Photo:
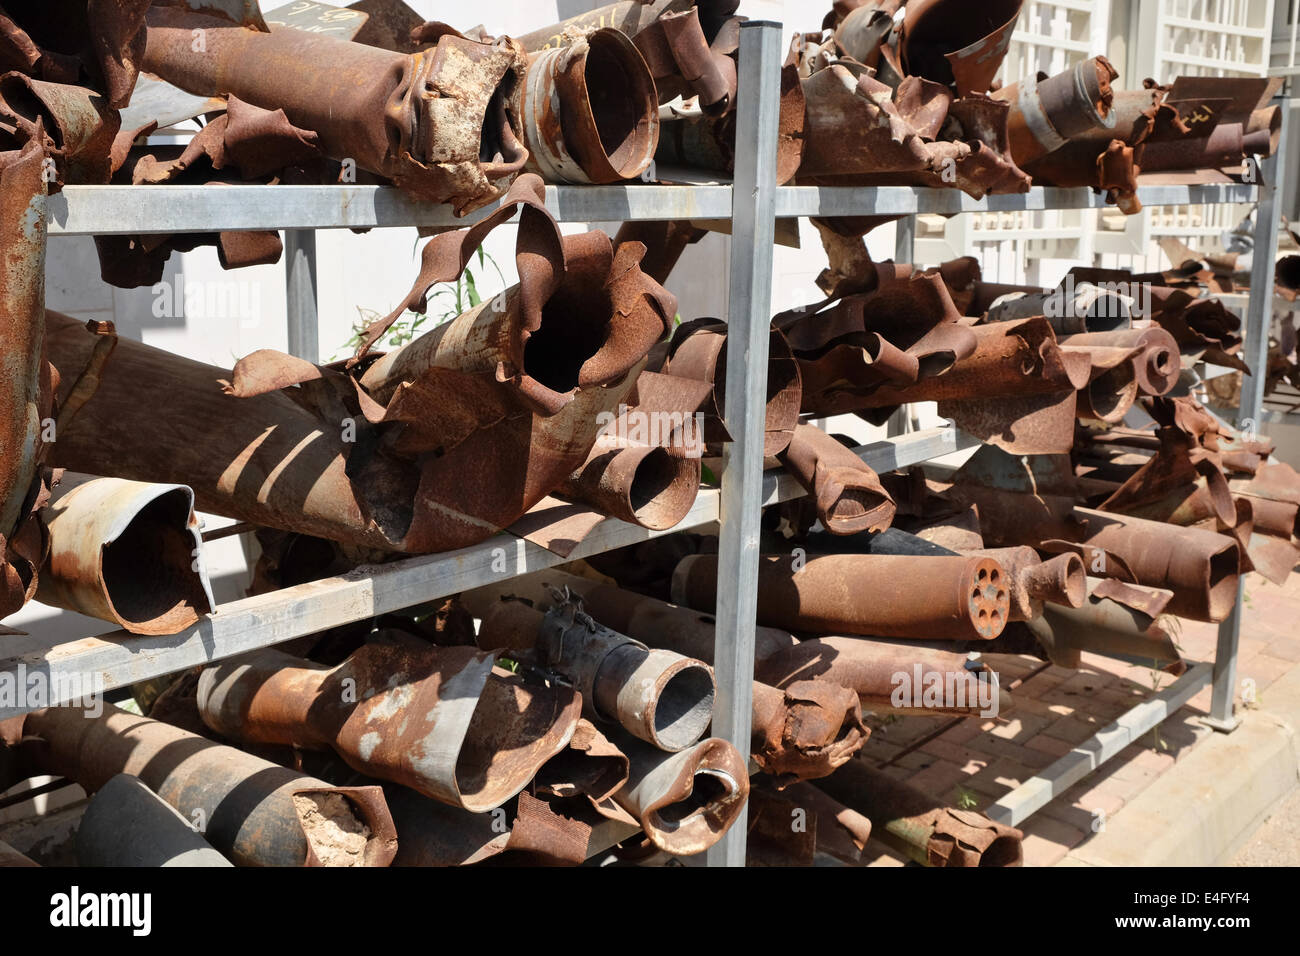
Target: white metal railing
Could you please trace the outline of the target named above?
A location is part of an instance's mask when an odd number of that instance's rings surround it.
[[[1300,0],[1276,0],[1270,50],[1269,73],[1275,75],[1287,75],[1300,73]]]

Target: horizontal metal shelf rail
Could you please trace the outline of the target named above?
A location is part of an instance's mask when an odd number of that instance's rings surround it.
[[[349,185],[97,186],[69,185],[48,199],[51,236],[152,234],[188,232],[437,226],[464,227],[490,214],[492,206],[458,219],[447,206],[416,202],[393,187]],[[806,216],[894,215],[1105,208],[1105,196],[1084,188],[1033,187],[1028,193],[987,196],[978,200],[957,190],[904,187],[827,187],[791,186],[775,188],[775,213],[778,218]],[[562,222],[604,222],[637,220],[730,219],[732,215],[732,185],[631,184],[605,186],[546,186],[547,207]],[[1254,202],[1256,186],[1243,184],[1139,186],[1138,195],[1144,206]]]

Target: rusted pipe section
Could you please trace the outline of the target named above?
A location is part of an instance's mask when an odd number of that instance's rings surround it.
[[[538,608],[554,607],[554,592],[565,589],[582,597],[585,608],[596,620],[648,643],[709,661],[713,660],[715,629],[712,617],[560,571],[548,571],[522,577],[461,596],[466,606],[483,619],[479,640],[484,645],[531,649],[537,632]],[[781,689],[755,681],[753,688],[751,756],[763,771],[784,778],[812,779],[827,774],[861,748],[869,733],[862,723],[856,693],[826,680],[797,681]],[[758,660],[794,645],[791,635],[760,626],[757,630]],[[502,600],[513,595],[525,600]],[[691,649],[698,649],[701,655],[690,655]]]
[[[884,714],[988,718],[1012,709],[1012,698],[988,667],[963,653],[898,642],[834,636],[808,639],[782,653],[756,664],[756,679],[780,688],[788,688],[805,681],[829,682],[856,692],[863,710]]]
[[[1041,613],[1044,602],[1074,607],[1081,607],[1087,595],[1084,564],[1077,554],[1061,554],[1045,560],[1031,547],[1018,547],[964,551],[951,550],[894,527],[879,534],[839,539],[816,533],[807,536],[806,545],[809,551],[816,554],[828,553],[915,556],[951,556],[962,555],[994,559],[1005,569],[1010,607],[1008,617],[1010,621],[1027,621]]]
[[[523,83],[518,83],[512,108],[522,119],[524,143],[529,153],[528,168],[552,183],[612,183],[636,177],[649,167],[659,142],[659,120],[655,84],[642,56],[627,35],[615,29],[601,29],[562,47],[532,53]]]
[[[829,680],[796,680],[780,688],[759,681],[753,682],[750,755],[761,771],[782,780],[808,780],[824,777],[849,760],[862,748],[871,733],[861,720],[861,706],[856,691]]]
[[[701,476],[701,458],[675,453],[662,446],[632,445],[603,433],[597,440],[585,463],[560,485],[558,494],[586,503],[601,513],[653,530],[666,530],[678,524],[689,512],[697,497]]]
[[[231,863],[211,846],[187,819],[134,776],[119,774],[108,781],[91,799],[78,825],[75,841],[78,865],[94,867],[231,867]]]
[[[813,424],[799,424],[794,428],[790,444],[782,454],[781,459],[786,468],[813,497],[821,524],[832,534],[851,535],[862,531],[877,532],[889,528],[897,508],[875,472],[847,447]]]
[[[639,821],[641,827],[657,848],[678,857],[701,853],[718,842],[735,821],[747,801],[750,787],[746,759],[728,742],[719,738],[706,739],[681,752],[668,754],[627,735],[616,735],[612,741],[629,756],[630,772],[628,783],[613,796],[617,804]]]
[[[705,414],[704,435],[711,455],[720,453],[718,429],[722,424],[726,393],[727,325],[718,319],[703,318],[681,324],[674,333],[662,371],[667,374],[709,383],[714,386],[712,397],[699,411]],[[774,457],[787,447],[798,422],[801,397],[801,380],[798,366],[783,335],[775,328],[770,334],[765,413],[764,457]]]
[[[81,471],[147,481],[185,483],[193,487],[200,508],[262,525],[386,551],[424,553],[469,546],[510,525],[584,463],[600,431],[602,414],[617,409],[630,392],[650,347],[669,330],[677,301],[636,267],[644,248],[627,242],[616,251],[601,231],[563,237],[544,207],[542,181],[530,174],[520,178],[502,207],[471,229],[438,235],[424,248],[422,273],[396,312],[372,326],[351,369],[324,368],[266,349],[241,359],[232,374],[132,342],[121,342],[103,367],[98,390],[70,426],[60,428],[56,463]],[[487,232],[523,206],[517,250],[521,284],[377,360],[367,350],[405,308],[417,308],[433,283],[455,279]],[[99,338],[69,318],[56,317],[49,344],[64,382],[74,381],[89,364]],[[222,421],[230,425],[193,442],[189,432],[194,421]]]
[[[531,789],[534,794],[562,799],[584,795],[599,815],[617,818],[623,814],[612,801],[612,795],[628,782],[628,758],[590,721],[581,719],[565,751],[550,760],[540,769]]]
[[[960,0],[913,0],[906,5],[899,46],[900,61],[905,75],[922,77],[941,84],[954,84],[960,96],[988,90],[1003,60],[1024,0],[1001,0],[973,5]]]
[[[1076,414],[1081,419],[1090,419],[1112,424],[1122,421],[1137,400],[1139,393],[1135,361],[1138,357],[1137,349],[1100,346],[1062,345],[1060,350],[1067,356],[1086,356],[1090,367],[1089,383],[1078,391]]]
[[[110,708],[96,718],[77,708],[60,707],[30,713],[23,724],[24,748],[31,751],[42,772],[68,777],[93,794],[119,774],[133,775],[203,832],[207,842],[238,866],[388,866],[396,853],[398,838],[379,787],[338,787],[160,722]]]
[[[525,81],[525,56],[518,44],[508,38],[481,44],[448,29],[433,47],[407,55],[316,33],[284,28],[266,33],[182,8],[153,6],[148,13],[143,68],[190,93],[201,96],[230,95],[269,110],[282,109],[295,126],[316,132],[323,153],[386,177],[423,200],[452,203],[460,214],[497,199],[527,161],[519,115],[512,115],[511,101]]]
[[[917,401],[938,401],[938,414],[954,419],[961,428],[995,446],[1015,454],[1040,454],[1065,453],[1073,446],[1077,391],[1087,385],[1093,376],[1089,355],[1062,350],[1046,317],[974,326],[977,344],[974,354],[958,361],[943,374],[900,388],[885,386],[865,397],[862,404],[871,408],[886,408]]]
[[[1047,604],[1073,608],[1081,607],[1086,599],[1086,576],[1082,559],[1077,554],[1061,554],[1045,560],[1031,547],[1017,547],[967,552],[972,555],[991,558],[999,562],[1006,570],[1012,604],[1008,618],[1013,621],[1029,620],[1039,615]]]
[[[864,761],[857,759],[815,785],[835,799],[871,819],[875,837],[921,865],[935,867],[995,867],[1020,866],[1023,860],[1021,831],[992,821],[980,813],[941,806],[934,798],[871,767]]]
[[[40,575],[37,597],[41,602],[112,622],[133,634],[176,634],[216,608],[202,553],[202,538],[193,508],[193,491],[184,485],[155,485],[110,478],[92,479],[61,495],[42,512],[50,537],[50,553]]]
[[[1084,548],[1099,548],[1120,558],[1134,574],[1138,585],[1171,590],[1175,593],[1168,606],[1170,613],[1200,621],[1221,622],[1231,611],[1237,588],[1241,552],[1234,538],[1197,528],[1185,527],[1077,507],[1075,515],[1086,522]],[[1114,576],[1116,569],[1111,569],[1106,576]]]
[[[1046,317],[1058,335],[1088,332],[1098,333],[1130,328],[1132,321],[1133,298],[1089,283],[1081,283],[1068,290],[1074,294],[1067,296],[1067,290],[1061,288],[1037,293],[1012,292],[998,298],[989,305],[985,322],[1011,321],[1041,316]]]
[[[757,681],[753,684],[750,755],[762,771],[785,779],[813,779],[830,773],[860,749],[870,733],[862,723],[858,698],[854,692],[828,680],[796,681],[781,689]],[[511,647],[521,644],[535,634],[539,612],[519,601],[498,601],[486,610],[479,639],[489,645],[511,640]]]
[[[1243,121],[1220,121],[1205,136],[1152,139],[1144,144],[1140,161],[1142,170],[1147,173],[1174,171],[1237,168],[1251,155],[1270,156],[1277,145],[1281,117],[1274,117],[1277,108],[1267,108]]]
[[[699,740],[711,721],[715,689],[711,669],[701,662],[661,649],[654,649],[598,623],[582,609],[581,602],[568,597],[554,604],[541,619],[537,642],[540,663],[564,673],[581,693],[589,718],[617,723],[632,735],[668,752],[680,751]]]
[[[958,361],[971,357],[979,345],[975,332],[964,325],[941,272],[911,273],[909,266],[879,265],[865,280],[875,287],[866,294],[848,296],[822,310],[785,313],[773,320],[786,336],[799,365],[802,384],[802,411],[822,416],[872,407],[871,395],[883,388],[901,390],[923,379],[946,375]]]
[[[117,111],[109,107],[105,98],[93,90],[78,86],[48,82],[14,72],[0,76],[0,148],[8,148],[5,140],[13,140],[17,146],[35,138],[55,164],[59,183],[106,183],[110,175],[110,148],[121,123]]]
[[[621,225],[613,240],[616,247],[625,242],[640,242],[648,249],[641,263],[641,270],[661,285],[666,282],[688,246],[697,242],[708,234],[706,230],[682,221],[628,221]]]
[[[1163,328],[1154,326],[1144,329],[1128,329],[1109,332],[1095,332],[1064,336],[1058,340],[1062,347],[1074,347],[1141,350],[1132,360],[1135,380],[1140,394],[1150,396],[1166,395],[1177,383],[1182,365],[1177,341]]]
[[[476,617],[485,618],[491,608],[509,596],[527,600],[534,608],[547,609],[554,603],[553,589],[568,590],[582,599],[584,607],[592,617],[618,632],[653,646],[665,647],[688,657],[712,664],[714,657],[715,621],[711,615],[622,589],[604,582],[552,569],[518,577],[461,594],[461,600]],[[759,660],[793,646],[797,642],[787,630],[759,626],[755,630],[755,657]]]
[[[868,0],[846,12],[839,8],[850,4],[836,4],[823,22],[823,30],[833,29],[834,40],[840,50],[851,59],[869,67],[876,68],[882,45],[888,40],[894,28],[894,16],[900,5],[899,0]]]
[[[1066,667],[1079,667],[1079,653],[1084,651],[1122,658],[1136,663],[1153,664],[1165,668],[1182,660],[1170,633],[1159,619],[1173,592],[1141,588],[1114,580],[1090,578],[1088,582],[1089,597],[1085,605],[1074,608],[1046,606],[1042,615],[1028,623],[1029,629],[1040,642],[1053,662]]]
[[[815,851],[818,856],[825,856],[848,865],[858,865],[872,831],[871,821],[862,814],[840,803],[812,783],[795,783],[781,792],[788,801],[815,818]],[[791,821],[787,813],[786,820],[787,827]]]
[[[760,623],[799,632],[841,633],[933,640],[993,640],[1004,628],[1010,608],[1007,573],[997,561],[988,558],[962,557],[914,558],[884,555],[827,555],[808,558],[805,565],[785,555],[760,558],[757,618]],[[709,612],[716,602],[717,555],[691,555],[679,562],[672,579],[673,602]]]
[[[474,865],[508,852],[527,855],[529,865],[570,866],[581,864],[586,857],[591,829],[589,824],[562,816],[550,809],[547,801],[536,799],[527,792],[521,793],[505,813],[475,814],[432,801],[408,789],[389,785],[384,789],[401,837],[394,867],[442,867]]]
[[[1115,130],[1115,120],[1110,111],[1113,95],[1110,84],[1119,74],[1105,57],[1097,56],[1080,62],[1067,71],[1042,79],[1032,76],[1006,86],[992,94],[992,98],[1011,103],[1008,125],[1009,140],[1013,158],[1021,166],[1063,146],[1071,139],[1088,130]]]
[[[334,750],[350,767],[377,778],[398,783],[445,803],[477,812],[491,811],[522,790],[544,762],[564,749],[574,730],[582,702],[570,687],[532,685],[522,677],[495,666],[497,655],[462,646],[418,649],[370,643],[333,669],[267,648],[205,669],[199,680],[198,706],[205,723],[223,736],[240,741]]]
[[[632,3],[625,0],[568,19],[558,24],[522,35],[519,42],[530,52],[561,49],[606,28],[630,37],[644,58],[658,93],[658,103],[667,103],[680,96],[686,99],[698,97],[699,105],[712,114],[724,112],[734,105],[736,81],[734,60],[730,59],[737,46],[733,15],[739,0],[642,0]]]
[[[560,597],[551,601],[545,613],[521,601],[494,602],[484,613],[478,640],[481,646],[535,651],[536,662],[570,680],[581,695],[585,716],[602,724],[617,723],[634,736],[666,751],[679,751],[699,740],[711,721],[715,688],[711,670],[703,663],[666,650],[654,649],[594,621],[576,599]]]
[[[850,62],[840,61],[818,68],[800,81],[804,104],[804,142],[798,172],[798,182],[818,185],[907,184],[960,189],[979,199],[989,193],[1025,192],[1031,182],[1005,151],[1006,104],[985,99],[953,101],[947,88],[910,76],[898,87],[898,104],[891,87]],[[948,116],[954,121],[961,139],[935,139]],[[904,116],[901,107],[919,105]]]
[[[0,618],[19,610],[36,593],[38,570],[48,547],[44,526],[36,514],[47,499],[49,471],[42,466],[49,453],[54,406],[54,378],[45,353],[44,282],[47,230],[45,157],[39,135],[19,148],[0,151],[0,326],[0,350],[6,358],[0,377],[0,408],[5,409],[0,428]]]

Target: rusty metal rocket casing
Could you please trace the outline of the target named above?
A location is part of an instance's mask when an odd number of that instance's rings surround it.
[[[491,811],[522,790],[544,762],[564,749],[575,728],[581,701],[571,688],[537,685],[494,665],[497,655],[469,647],[431,647],[425,652],[399,646],[372,644],[364,646],[334,669],[269,649],[208,667],[199,678],[198,705],[205,724],[234,740],[334,750],[348,765],[363,773],[407,786],[437,800],[476,812]]]
[[[759,622],[800,632],[843,633],[931,640],[993,639],[1004,629],[1010,605],[1006,572],[996,560],[972,557],[909,557],[886,555],[829,555],[809,557],[804,565],[787,556],[765,556],[760,560],[757,613]],[[714,607],[718,559],[716,555],[692,555],[682,560],[673,575],[673,599],[678,603],[709,612]]]
[[[148,13],[143,68],[196,96],[230,95],[269,110],[282,109],[295,126],[316,132],[323,153],[386,177],[423,200],[452,203],[460,214],[497,199],[523,167],[528,156],[519,120],[509,109],[511,95],[525,80],[525,52],[512,40],[480,43],[448,31],[429,49],[407,55],[321,34],[286,28],[265,33],[184,8],[153,6]]]
[[[30,713],[23,722],[24,746],[35,752],[35,761],[44,772],[66,776],[93,794],[120,773],[134,775],[188,820],[200,825],[208,842],[238,866],[388,866],[397,850],[396,834],[381,791],[376,787],[332,787],[327,783],[157,721],[150,720],[111,707],[96,718],[79,708],[59,707]]]
[[[216,608],[202,554],[202,539],[193,509],[193,491],[184,485],[159,485],[97,477],[61,495],[42,513],[50,533],[50,554],[40,576],[37,598],[45,603],[109,621],[135,634],[175,634]]]

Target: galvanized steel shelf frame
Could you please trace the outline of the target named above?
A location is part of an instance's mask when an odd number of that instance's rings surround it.
[[[909,250],[914,214],[1102,207],[1105,199],[1088,190],[1034,187],[1027,193],[974,199],[957,191],[899,187],[777,187],[775,173],[782,26],[765,20],[742,25],[735,175],[732,183],[547,187],[547,206],[563,221],[732,219],[727,419],[734,441],[725,454],[721,489],[705,489],[676,531],[720,522],[716,670],[719,689],[713,731],[744,750],[749,741],[760,514],[763,507],[805,494],[791,477],[762,471],[762,420],[764,401],[775,219],[798,216],[900,215],[900,251]],[[145,638],[118,631],[0,661],[0,674],[42,674],[53,689],[71,675],[98,674],[107,690],[429,601],[475,587],[635,543],[661,534],[609,519],[565,559],[506,533],[460,551],[408,558],[225,604],[182,634]],[[69,186],[49,199],[50,236],[284,229],[289,351],[317,360],[315,229],[467,225],[488,212],[456,220],[447,208],[414,202],[392,187],[344,186]],[[1116,752],[1117,733],[1109,728],[1044,773],[1068,762],[1069,784],[1037,778],[996,804],[990,814],[1015,824]],[[865,462],[879,472],[932,460],[979,444],[950,426],[891,438],[856,449]],[[1116,721],[1125,741],[1163,719],[1210,679],[1210,665],[1200,663],[1162,694]],[[1139,196],[1146,205],[1252,201],[1254,186],[1216,185],[1140,187]],[[743,815],[706,857],[708,865],[744,865],[747,821]],[[1236,656],[1236,618],[1221,639],[1214,675],[1230,688]],[[1249,328],[1255,342],[1267,312],[1252,299]],[[1270,185],[1261,190],[1261,219],[1277,219]],[[1276,229],[1268,239],[1257,226],[1256,249],[1275,248]],[[1264,170],[1270,184],[1281,159],[1276,156]],[[22,707],[0,707],[0,719],[24,712]]]

